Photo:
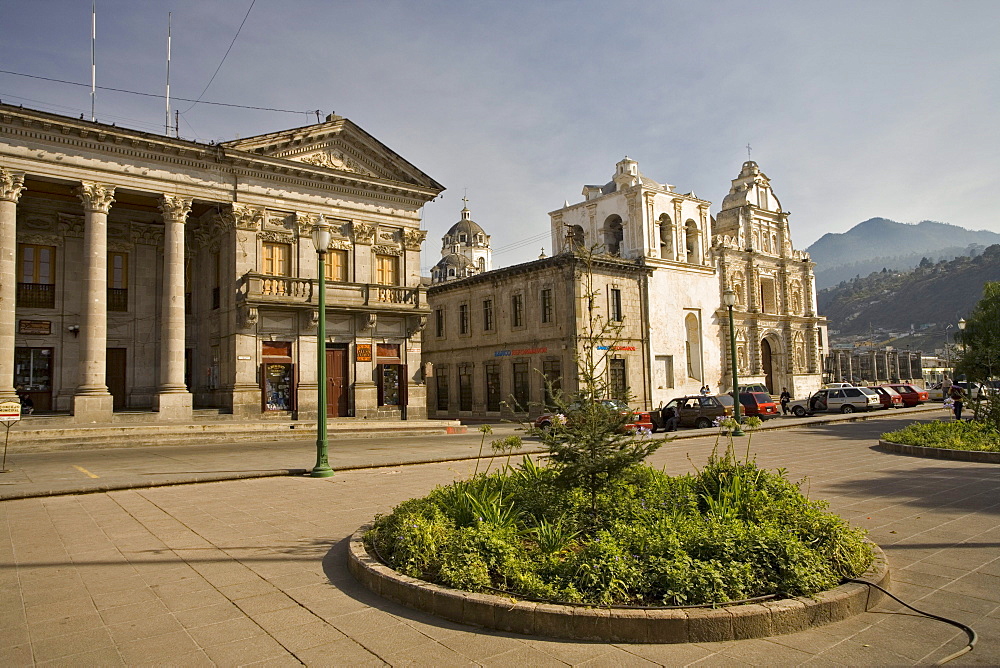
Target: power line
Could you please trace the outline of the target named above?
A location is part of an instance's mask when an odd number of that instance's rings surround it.
[[[202,97],[214,81],[221,68],[229,54],[245,23],[254,5],[256,0],[252,0],[246,14],[237,31],[232,41],[222,59],[219,65],[213,74],[210,80],[201,93],[196,101],[194,101],[190,107],[181,113],[184,114],[191,110],[196,104],[198,104]]]
[[[209,101],[194,100],[187,98],[173,97],[174,100],[192,102],[202,104],[254,110],[296,114],[313,114],[315,110],[292,110],[273,108]],[[5,74],[77,86],[83,86],[89,88],[90,84],[69,81],[5,70],[0,70],[0,74]],[[97,86],[97,89],[155,98],[164,99],[165,95],[101,86]]]

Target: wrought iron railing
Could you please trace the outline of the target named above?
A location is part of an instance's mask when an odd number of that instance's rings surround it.
[[[56,286],[53,284],[18,283],[17,294],[17,306],[28,308],[55,308],[55,290]]]

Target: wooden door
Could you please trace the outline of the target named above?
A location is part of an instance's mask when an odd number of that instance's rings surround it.
[[[127,348],[108,348],[106,356],[106,381],[108,389],[113,398],[113,409],[118,410],[126,408],[126,368]]]
[[[769,393],[774,395],[773,368],[773,357],[771,345],[767,339],[761,340],[761,365],[765,378],[764,383]]]
[[[326,403],[327,415],[333,417],[344,417],[349,414],[348,395],[348,354],[347,346],[338,346],[327,347],[326,354],[327,382]]]

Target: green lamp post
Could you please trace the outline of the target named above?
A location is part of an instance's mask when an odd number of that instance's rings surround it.
[[[318,258],[318,313],[317,336],[317,384],[318,390],[317,445],[317,461],[311,473],[312,477],[320,478],[334,476],[334,471],[329,467],[328,456],[327,413],[326,408],[326,352],[325,348],[326,312],[325,261],[331,238],[330,226],[321,213],[319,219],[313,228],[311,236]]]
[[[732,390],[734,402],[734,417],[736,421],[736,426],[732,432],[732,436],[743,436],[744,434],[740,426],[741,422],[741,405],[739,397],[738,373],[736,343],[733,313],[733,307],[736,302],[736,294],[731,288],[727,288],[723,294],[723,302],[728,307],[732,376]]]

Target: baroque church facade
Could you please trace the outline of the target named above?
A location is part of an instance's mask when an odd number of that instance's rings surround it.
[[[722,294],[729,288],[737,294],[733,311],[740,385],[764,383],[774,395],[786,387],[796,396],[804,396],[821,386],[826,321],[816,311],[813,265],[807,254],[792,247],[787,215],[755,161],[745,162],[716,218],[709,213],[711,202],[643,176],[636,161],[626,158],[617,164],[612,180],[603,185],[584,185],[581,201],[549,213],[553,257],[493,271],[431,288],[428,294],[435,330],[425,338],[424,357],[433,367],[428,413],[439,417],[498,416],[496,401],[487,401],[492,386],[517,389],[515,404],[537,413],[546,402],[545,390],[558,366],[562,390],[576,390],[576,359],[584,353],[579,335],[586,306],[582,284],[587,275],[573,259],[579,249],[595,249],[600,260],[589,272],[602,296],[597,301],[603,318],[620,318],[626,324],[626,343],[617,343],[604,361],[610,388],[626,386],[634,405],[652,409],[678,396],[697,393],[703,385],[722,393],[733,386],[728,312]],[[497,325],[496,346],[478,346],[463,343],[462,336],[472,341],[487,303],[504,311],[506,320]],[[560,263],[569,288],[554,291],[538,278]],[[546,334],[547,316],[562,329],[562,343]],[[534,370],[537,378],[517,383],[525,368]]]
[[[81,423],[118,421],[118,411],[132,409],[154,420],[191,418],[193,408],[215,408],[238,417],[308,419],[318,415],[317,386],[327,384],[327,413],[333,417],[397,419],[425,417],[421,334],[430,313],[420,275],[420,249],[426,233],[420,229],[421,208],[444,188],[347,118],[331,115],[322,123],[219,144],[205,144],[0,104],[0,304],[0,400],[29,395],[37,411],[65,412]],[[329,377],[317,378],[318,264],[310,233],[321,215],[333,228],[326,264],[327,314],[323,345]]]

